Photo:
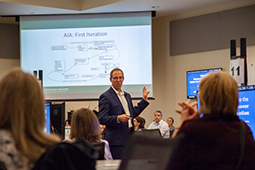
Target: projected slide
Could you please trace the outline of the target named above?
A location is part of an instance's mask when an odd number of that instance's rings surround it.
[[[241,119],[247,123],[251,129],[253,133],[254,139],[255,137],[255,109],[254,105],[255,101],[255,86],[248,86],[243,88],[252,88],[252,90],[249,90],[247,89],[243,91],[239,91],[239,104],[237,114],[239,117]]]
[[[142,98],[142,88],[145,86],[150,93],[148,97],[153,97],[152,86],[152,59],[151,12],[138,12],[136,13],[96,14],[86,15],[64,15],[42,16],[20,16],[20,23],[21,66],[23,71],[33,73],[37,73],[37,78],[42,77],[42,83],[44,94],[46,100],[71,100],[98,99],[100,95],[110,87],[111,83],[109,79],[111,70],[115,68],[119,68],[123,70],[124,74],[123,90],[129,92],[133,98]]]
[[[144,77],[145,76],[135,77],[139,71],[140,73],[141,62],[145,66],[150,66],[151,64],[149,60],[144,60],[144,56],[150,56],[150,39],[152,38],[147,36],[150,31],[150,26],[135,26],[127,27],[109,27],[91,28],[61,29],[23,30],[21,31],[23,44],[30,44],[30,46],[23,46],[22,54],[26,56],[23,61],[23,68],[33,71],[35,67],[43,71],[43,86],[46,87],[62,86],[97,85],[109,85],[109,72],[114,68],[119,67],[124,70],[130,70],[128,74],[132,75],[133,79],[125,79],[125,84],[151,84],[152,80]],[[144,73],[151,72],[150,70],[144,70]],[[132,69],[124,69],[128,67],[132,67]]]

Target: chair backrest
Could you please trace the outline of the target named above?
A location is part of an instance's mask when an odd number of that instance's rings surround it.
[[[104,159],[105,151],[105,143],[103,142],[99,142],[95,143],[92,143],[95,149],[99,151],[99,156],[98,160],[104,160],[105,158]]]
[[[170,139],[172,137],[174,130],[170,130],[169,133],[170,131]]]
[[[96,161],[99,155],[97,150],[93,148],[92,144],[84,140],[80,140],[73,143],[65,142],[58,143],[49,148],[39,159],[35,164],[34,168],[31,170],[55,170],[59,169],[72,170],[93,170],[95,169]]]
[[[158,137],[162,138],[162,137],[161,133],[159,129],[142,129],[143,135],[151,137]]]
[[[123,158],[120,165],[119,170],[138,170],[142,169],[151,170],[166,170],[173,157],[179,145],[179,144],[184,137],[184,134],[181,134],[172,139],[167,139],[151,137],[134,133],[129,139],[125,149],[125,151],[123,155]]]

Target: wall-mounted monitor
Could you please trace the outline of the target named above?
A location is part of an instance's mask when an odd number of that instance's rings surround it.
[[[250,128],[253,134],[254,140],[255,138],[255,105],[254,107],[255,99],[255,85],[251,85],[249,86],[242,86],[238,87],[239,93],[239,104],[237,112],[237,117],[238,115],[240,119],[247,123],[247,124]],[[197,96],[197,103],[198,101],[197,108],[197,109],[201,109],[200,108],[199,98]]]
[[[207,69],[197,70],[187,71],[186,74],[187,90],[187,98],[191,99],[196,97],[197,93],[197,92],[199,89],[199,84],[202,78],[208,74],[208,73],[213,72],[222,71],[222,68],[213,68],[211,69]]]
[[[252,85],[248,86],[242,86],[238,88],[239,90],[239,104],[237,114],[241,120],[242,120],[248,124],[253,134],[254,140],[255,138],[255,105],[254,107],[255,99],[255,85]]]
[[[46,100],[57,100],[61,101],[66,100],[98,99],[100,95],[110,87],[110,71],[115,68],[119,68],[123,70],[125,78],[123,85],[123,90],[130,92],[133,98],[142,98],[142,89],[144,85],[150,93],[148,97],[153,97],[152,88],[152,49],[151,12],[134,12],[132,13],[120,13],[68,15],[24,16],[20,16],[20,23],[21,67],[24,71],[32,73],[38,71],[42,71],[42,84]]]

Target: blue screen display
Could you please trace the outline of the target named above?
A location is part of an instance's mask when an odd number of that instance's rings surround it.
[[[208,73],[213,72],[222,71],[222,68],[216,68],[214,69],[197,70],[192,71],[188,71],[186,72],[187,86],[187,98],[195,98],[198,90],[199,90],[199,84],[202,78],[208,74]]]
[[[240,87],[238,88],[239,92],[239,104],[237,112],[237,116],[238,115],[240,119],[247,123],[247,124],[250,128],[253,134],[254,140],[255,138],[255,104],[254,106],[255,100],[255,85],[250,85],[252,86],[246,86]],[[200,109],[200,105],[198,97],[197,98],[197,103],[198,101],[197,108],[198,109]]]
[[[255,100],[255,85],[251,85],[253,86],[247,86],[239,87],[239,104],[237,114],[241,120],[242,120],[247,123],[251,130],[253,134],[254,139],[255,137]]]
[[[44,129],[44,133],[50,134],[50,106],[51,106],[50,102],[46,102],[48,103],[45,103],[45,119],[46,121]]]

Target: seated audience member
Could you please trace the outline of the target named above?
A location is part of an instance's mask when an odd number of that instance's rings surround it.
[[[110,150],[108,141],[101,139],[101,130],[98,118],[97,117],[91,110],[84,108],[82,108],[78,110],[72,115],[71,126],[72,124],[71,129],[70,139],[63,140],[69,142],[73,142],[80,139],[85,139],[90,142],[93,143],[100,142],[104,142],[105,144],[105,159],[110,160],[112,160],[112,156]]]
[[[175,129],[174,125],[173,127],[174,121],[175,120],[171,117],[170,116],[167,120],[167,123],[169,127],[170,137],[170,139]]]
[[[162,120],[163,116],[161,111],[157,110],[154,114],[154,121],[149,125],[148,129],[159,129],[163,138],[169,138],[169,129],[168,124],[164,121]]]
[[[240,153],[240,145],[239,134],[241,123],[237,115],[238,101],[238,87],[234,78],[227,73],[223,72],[217,72],[213,73],[210,73],[202,79],[199,85],[199,91],[200,111],[196,111],[192,108],[195,107],[196,103],[190,104],[190,101],[178,103],[181,107],[181,110],[175,110],[181,116],[179,125],[180,129],[176,129],[173,136],[183,133],[185,134],[185,138],[180,145],[173,160],[170,165],[172,170],[191,170],[204,169],[208,170],[223,169],[238,169],[242,170],[255,169],[255,142],[250,129],[245,122],[244,124],[244,145],[244,149],[242,153]],[[238,157],[243,154],[243,158],[241,159]],[[202,119],[198,114],[203,114]],[[238,167],[239,160],[241,160],[240,165]]]
[[[145,128],[145,124],[146,122],[144,118],[140,116],[139,116],[141,120],[139,127],[139,128],[144,129]]]
[[[134,118],[134,121],[135,131],[140,131],[143,129],[141,128],[140,127],[142,120],[140,116],[136,116],[138,117]]]
[[[35,77],[28,73],[24,73],[19,67],[11,70],[5,75],[2,78],[0,82],[0,169],[12,169],[19,170],[32,169],[35,163],[46,150],[48,148],[54,144],[60,142],[60,138],[54,135],[45,134],[43,131],[45,124],[45,113],[43,92]]]
[[[70,127],[70,125],[69,120],[66,120],[65,123],[65,127]]]

